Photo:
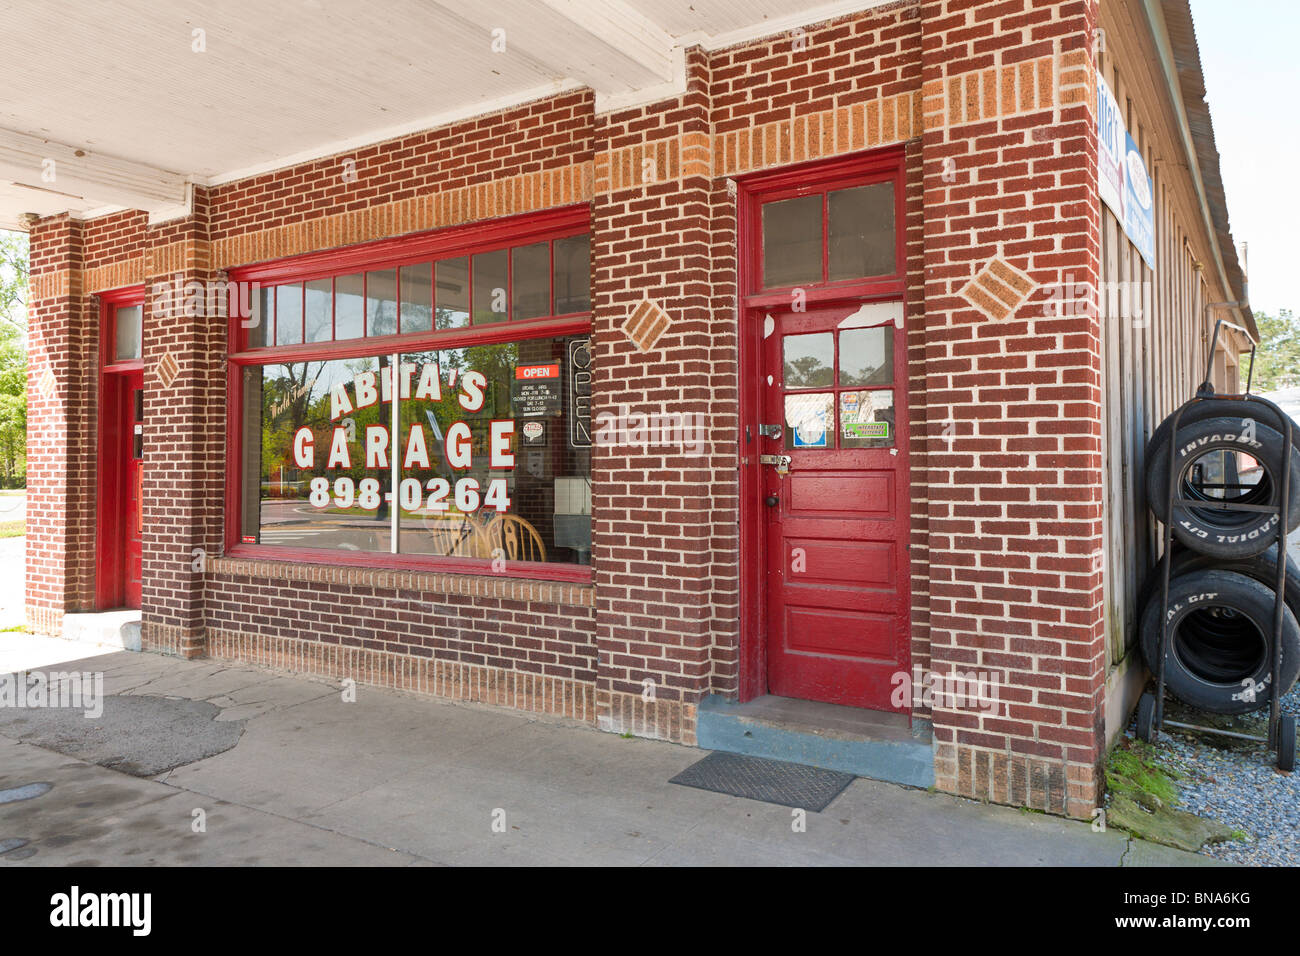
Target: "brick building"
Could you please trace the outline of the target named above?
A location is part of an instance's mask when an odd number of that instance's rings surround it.
[[[569,717],[611,731],[795,759],[1084,818],[1099,801],[1099,764],[1142,679],[1132,648],[1135,582],[1152,556],[1139,479],[1144,438],[1199,380],[1216,314],[1252,323],[1231,240],[1187,0],[961,0],[539,3],[393,4],[382,14],[268,12],[252,2],[151,15],[146,27],[106,2],[71,27],[56,10],[24,1],[0,52],[28,65],[0,134],[0,223],[31,231],[28,615],[34,630],[57,634],[94,611],[139,607],[143,650],[240,661]],[[1118,116],[1132,200],[1106,200],[1107,142]],[[61,49],[87,68],[61,84],[23,49]],[[1234,386],[1240,341],[1225,341],[1213,362],[1221,385]]]

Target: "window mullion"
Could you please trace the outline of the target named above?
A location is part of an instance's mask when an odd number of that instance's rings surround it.
[[[399,523],[401,502],[399,490],[400,473],[398,456],[400,415],[400,353],[394,353],[390,367],[390,397],[391,401],[390,422],[390,491],[392,495],[390,553],[399,554]]]

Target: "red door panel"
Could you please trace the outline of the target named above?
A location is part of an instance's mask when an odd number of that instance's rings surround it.
[[[781,426],[779,435],[760,436],[762,455],[788,456],[788,472],[768,463],[762,466],[766,550],[765,561],[768,690],[772,694],[890,711],[895,674],[910,668],[905,338],[893,325],[864,328],[854,324],[852,306],[776,314],[763,345],[763,424]]]
[[[102,379],[101,414],[97,532],[96,603],[100,609],[141,606],[142,584],[143,414],[142,370],[105,372]]]

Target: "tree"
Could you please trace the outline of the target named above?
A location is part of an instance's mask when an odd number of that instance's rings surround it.
[[[28,243],[26,234],[0,231],[0,487],[16,487],[25,484],[27,408],[26,307],[28,273]]]
[[[1256,312],[1255,317],[1260,333],[1260,344],[1257,352],[1252,391],[1263,393],[1300,386],[1300,319],[1289,310],[1283,308],[1276,317]]]

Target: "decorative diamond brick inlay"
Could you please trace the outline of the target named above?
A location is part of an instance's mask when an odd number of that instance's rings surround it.
[[[54,395],[57,387],[57,380],[51,368],[47,366],[43,371],[38,378],[37,385],[38,390],[42,398],[49,399]]]
[[[994,258],[958,293],[973,306],[992,319],[1001,320],[1008,318],[1025,302],[1037,285],[1032,279],[1000,258]]]
[[[157,375],[159,383],[163,389],[169,388],[175,380],[179,373],[179,364],[173,353],[169,352],[163,355],[157,366]]]
[[[623,329],[630,339],[641,352],[649,352],[667,329],[671,321],[667,313],[656,303],[647,297],[637,305],[623,325]]]

